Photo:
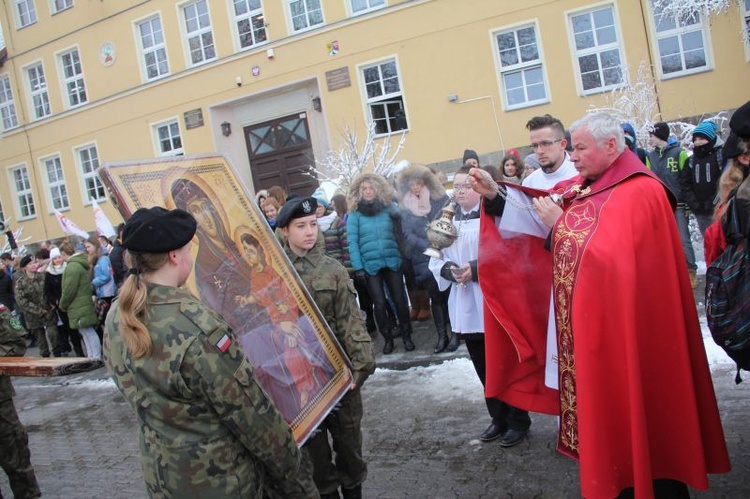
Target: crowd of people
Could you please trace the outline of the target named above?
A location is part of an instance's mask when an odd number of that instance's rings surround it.
[[[100,358],[103,335],[103,325],[112,302],[116,296],[125,272],[122,247],[118,238],[111,242],[105,235],[76,242],[66,239],[56,246],[47,241],[42,242],[33,256],[29,253],[15,256],[7,251],[0,256],[0,301],[18,320],[25,331],[30,346],[38,346],[41,357],[81,357]]]
[[[730,465],[693,295],[698,275],[687,224],[691,213],[705,239],[707,262],[722,252],[727,203],[736,203],[745,237],[750,237],[750,101],[733,114],[725,143],[716,124],[702,121],[692,133],[692,156],[680,147],[666,123],[656,123],[649,133],[649,152],[638,147],[634,127],[605,114],[589,114],[567,127],[550,115],[532,117],[527,124],[531,155],[508,151],[497,168],[481,166],[477,152],[467,148],[452,181],[454,243],[439,249],[429,239],[429,224],[443,215],[451,196],[438,172],[413,163],[391,178],[364,171],[330,201],[321,188],[311,196],[288,195],[279,186],[257,193],[258,207],[351,362],[353,381],[348,392],[300,450],[284,418],[255,380],[254,371],[228,324],[208,305],[182,288],[195,266],[190,246],[202,222],[191,197],[173,210],[154,208],[136,210],[110,248],[91,238],[76,248],[68,242],[16,261],[3,254],[0,314],[15,343],[21,327],[8,318],[15,308],[45,355],[65,355],[72,348],[94,358],[101,356],[100,327],[108,313],[104,357],[119,389],[138,414],[144,478],[151,495],[221,495],[343,498],[360,498],[368,470],[362,454],[362,385],[375,368],[370,334],[383,335],[383,355],[392,354],[400,337],[405,351],[413,351],[412,321],[433,319],[436,333],[434,354],[457,349],[462,340],[484,389],[490,423],[479,439],[511,448],[527,438],[534,411],[559,416],[558,451],[579,461],[582,496],[690,498],[689,487],[708,488],[707,474],[728,472]],[[22,476],[2,462],[13,484],[38,492],[26,451]],[[120,263],[124,248],[131,259],[127,277]]]

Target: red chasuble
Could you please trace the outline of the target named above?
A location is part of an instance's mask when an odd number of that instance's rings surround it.
[[[557,325],[560,380],[561,423],[558,451],[580,460],[581,494],[588,498],[612,498],[626,487],[635,486],[636,498],[652,497],[652,479],[666,478],[677,480],[699,489],[708,488],[707,473],[727,472],[730,466],[686,264],[670,200],[663,185],[627,150],[595,181],[583,190],[574,180],[555,186],[576,197],[565,199],[564,213],[553,230],[554,299]]]
[[[495,218],[481,210],[478,267],[479,282],[484,296],[484,315],[486,362],[486,377],[485,396],[498,399],[524,410],[555,415],[559,414],[558,392],[544,385],[547,329],[549,313],[552,271],[551,253],[544,248],[544,239],[527,235],[503,239],[495,224]],[[508,188],[517,188],[533,196],[547,195],[545,192],[508,184]]]

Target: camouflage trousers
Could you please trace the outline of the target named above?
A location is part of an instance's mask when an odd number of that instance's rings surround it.
[[[48,324],[46,327],[42,326],[34,328],[28,328],[29,332],[36,338],[41,357],[50,357],[51,354],[56,353],[59,355],[59,335],[57,326],[54,324]]]
[[[19,420],[12,399],[0,401],[0,466],[7,474],[14,497],[18,499],[36,498],[42,496],[40,491],[30,459],[30,453],[28,445],[28,435]]]
[[[347,393],[342,399],[337,408],[333,410],[319,426],[319,432],[308,440],[303,447],[314,466],[313,477],[318,490],[321,495],[335,492],[339,486],[346,489],[354,488],[365,481],[367,474],[367,465],[362,456],[362,444],[361,421],[363,414],[363,407],[360,389],[355,389]],[[329,434],[331,438],[333,449],[329,443]]]

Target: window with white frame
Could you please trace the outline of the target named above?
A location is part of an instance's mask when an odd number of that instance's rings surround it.
[[[34,0],[15,0],[18,27],[21,28],[33,24],[37,22],[37,15]]]
[[[85,84],[82,72],[82,67],[79,54],[78,49],[73,49],[64,53],[59,56],[63,75],[63,82],[65,89],[65,94],[68,98],[68,103],[69,107],[74,107],[86,103],[87,99]]]
[[[156,138],[158,150],[161,156],[178,156],[184,154],[179,125],[178,121],[176,119],[171,121],[159,124],[154,126],[154,130]]]
[[[169,66],[167,57],[166,46],[160,17],[158,15],[149,19],[137,23],[139,42],[146,78],[152,80],[169,74]]]
[[[190,60],[193,65],[197,65],[216,58],[216,54],[207,1],[205,0],[201,0],[185,5],[182,8],[187,45],[190,56]]]
[[[99,165],[98,152],[94,144],[75,149],[75,154],[81,174],[84,188],[85,203],[89,204],[93,201],[102,201],[106,199],[105,189],[96,171]]]
[[[26,68],[26,72],[28,80],[29,92],[33,109],[31,114],[37,119],[45,117],[51,114],[47,85],[42,64],[41,62]]]
[[[247,48],[267,40],[265,20],[260,0],[234,0],[234,21],[237,28],[237,32],[239,39],[240,48]]]
[[[350,0],[351,4],[352,14],[358,14],[374,10],[381,8],[385,5],[385,0]]]
[[[53,0],[53,14],[66,10],[73,7],[73,0]]]
[[[69,203],[67,189],[65,183],[60,156],[54,156],[42,160],[43,170],[46,179],[53,208],[57,210],[64,210],[69,208]]]
[[[23,165],[10,170],[18,204],[19,219],[25,219],[30,218],[36,215],[36,211],[27,167]]]
[[[500,75],[506,107],[510,109],[519,108],[544,103],[548,101],[547,89],[538,39],[536,25],[528,25],[498,32],[495,36],[499,60]]]
[[[706,46],[706,30],[700,13],[696,11],[692,15],[679,19],[664,14],[658,9],[654,9],[654,18],[660,65],[662,76],[678,76],[702,71],[709,68]]]
[[[395,58],[375,64],[366,66],[361,69],[365,88],[368,109],[371,118],[375,124],[375,130],[377,134],[388,134],[408,128],[402,90]]]
[[[319,24],[323,24],[323,17],[321,4],[320,0],[290,0],[289,3],[290,14],[292,23],[293,31],[299,31],[304,30]]]
[[[18,121],[11,87],[9,75],[5,74],[0,76],[0,116],[2,119],[2,127],[4,131],[14,128],[18,126]]]
[[[569,15],[581,87],[584,94],[594,93],[615,88],[624,82],[624,75],[621,63],[622,59],[618,41],[618,35],[614,17],[614,9],[611,5],[584,12],[580,12]]]

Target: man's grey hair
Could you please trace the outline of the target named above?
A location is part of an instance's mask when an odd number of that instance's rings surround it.
[[[588,114],[573,123],[570,128],[571,134],[580,129],[585,129],[589,132],[599,145],[602,145],[604,140],[613,137],[616,139],[618,153],[622,153],[626,146],[623,132],[619,120],[609,114],[601,113],[596,113],[592,114]]]

